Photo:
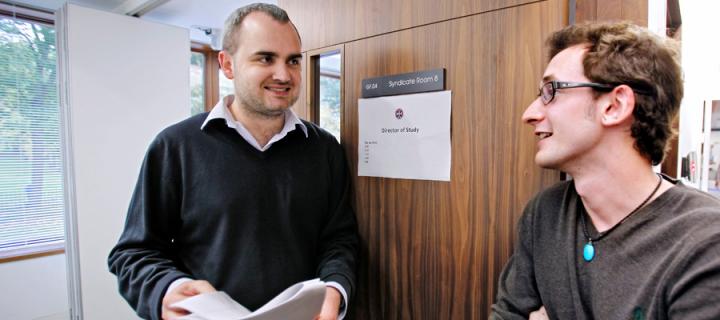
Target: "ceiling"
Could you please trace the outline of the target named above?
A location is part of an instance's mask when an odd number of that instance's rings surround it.
[[[215,0],[211,1],[201,0],[70,0],[71,3],[94,9],[122,14],[133,14],[139,11],[141,19],[187,28],[190,32],[190,37],[193,41],[210,44],[211,38],[198,27],[213,29],[217,32],[221,31],[224,20],[234,9],[250,3],[260,2],[277,4],[277,0]],[[64,0],[12,0],[7,2],[53,11],[58,9],[68,1]]]

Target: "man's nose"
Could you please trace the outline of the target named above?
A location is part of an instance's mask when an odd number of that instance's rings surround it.
[[[544,106],[541,100],[538,96],[526,109],[522,116],[522,121],[527,124],[532,125],[542,121],[544,119],[544,115],[543,110]]]
[[[279,63],[274,67],[273,80],[275,80],[281,82],[287,82],[291,80],[289,67],[287,64],[283,63]]]

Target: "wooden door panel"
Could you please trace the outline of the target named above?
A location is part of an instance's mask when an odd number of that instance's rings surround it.
[[[516,222],[525,204],[534,193],[560,179],[558,172],[539,169],[533,162],[536,141],[530,126],[522,124],[520,118],[526,106],[534,99],[545,64],[543,41],[551,30],[558,28],[560,19],[548,19],[553,2],[540,2],[442,22],[345,43],[345,95],[343,132],[344,144],[354,178],[355,202],[362,241],[362,257],[357,301],[354,310],[357,319],[485,319],[495,295],[497,277],[512,251]],[[450,182],[393,179],[357,176],[358,143],[357,100],[360,96],[362,78],[446,67],[447,88],[452,91],[452,166]]]

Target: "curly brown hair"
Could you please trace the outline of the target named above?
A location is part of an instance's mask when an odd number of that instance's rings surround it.
[[[683,95],[682,73],[679,61],[679,49],[676,41],[656,35],[644,28],[625,22],[617,23],[591,23],[568,26],[552,34],[547,41],[550,59],[564,49],[577,45],[587,45],[587,51],[583,59],[585,77],[594,82],[613,85],[627,84],[636,92],[635,108],[633,112],[634,120],[631,126],[631,135],[635,140],[635,148],[654,165],[661,163],[668,148],[668,142],[676,133],[671,124],[677,115]]]

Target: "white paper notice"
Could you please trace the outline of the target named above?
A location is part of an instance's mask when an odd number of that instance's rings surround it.
[[[450,181],[451,153],[450,128],[451,102],[451,91],[436,92],[363,99],[359,99],[358,107],[359,119],[359,142],[358,175],[363,176]]]

